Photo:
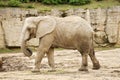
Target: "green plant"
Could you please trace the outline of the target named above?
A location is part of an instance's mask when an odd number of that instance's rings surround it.
[[[47,4],[58,4],[57,0],[43,0],[42,3]]]
[[[19,0],[11,0],[9,1],[8,2],[8,6],[11,7],[20,7],[21,3]]]
[[[68,3],[68,0],[43,0],[42,3],[47,4],[63,4]]]
[[[28,5],[27,8],[34,8],[34,6],[32,5]]]
[[[31,1],[29,0],[20,0],[20,2],[25,3],[27,3]]]
[[[0,1],[0,7],[3,7],[7,6],[3,1]]]
[[[95,0],[98,1],[104,1],[102,0]]]
[[[91,2],[91,0],[69,0],[69,3],[75,5],[82,5],[87,4]]]
[[[45,4],[69,4],[78,5],[82,5],[87,4],[91,2],[91,0],[43,0],[42,2]]]
[[[115,0],[118,1],[120,4],[120,0]]]
[[[66,4],[70,1],[68,0],[59,0],[59,3],[62,4]]]

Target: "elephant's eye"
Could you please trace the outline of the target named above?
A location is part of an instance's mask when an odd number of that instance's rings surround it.
[[[28,28],[28,31],[32,34],[36,33],[35,32],[35,28]]]
[[[30,31],[30,30],[29,26],[27,30]]]

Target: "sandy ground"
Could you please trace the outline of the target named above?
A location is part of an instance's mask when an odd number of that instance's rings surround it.
[[[21,71],[12,71],[4,72],[0,72],[0,80],[120,80],[120,49],[112,49],[114,50],[110,50],[100,51],[96,52],[96,55],[101,65],[101,69],[97,70],[92,70],[92,64],[90,58],[89,59],[89,64],[88,69],[89,67],[89,72],[82,72],[77,70],[80,68],[81,62],[81,56],[78,51],[74,50],[63,50],[55,51],[55,58],[56,72],[48,72],[49,68],[50,69],[47,63],[47,58],[45,57],[42,62],[42,66],[45,66],[41,68],[41,72],[39,73],[33,73],[29,70]]]

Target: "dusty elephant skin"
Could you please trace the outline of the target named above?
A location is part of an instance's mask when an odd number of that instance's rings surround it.
[[[89,23],[80,17],[76,16],[69,16],[64,18],[60,18],[51,16],[40,16],[38,17],[30,17],[26,19],[24,24],[23,27],[21,37],[21,48],[23,52],[26,56],[30,57],[32,54],[31,50],[27,48],[26,43],[26,42],[32,38],[38,38],[40,39],[39,46],[37,51],[37,55],[35,59],[35,67],[33,70],[33,72],[37,72],[40,71],[40,67],[41,61],[45,54],[46,53],[48,57],[48,62],[52,69],[53,72],[55,70],[54,61],[54,49],[55,47],[59,47],[67,49],[72,49],[77,50],[81,53],[82,57],[82,64],[80,69],[78,70],[81,71],[88,71],[88,63],[87,59],[88,55],[89,55],[92,61],[93,65],[93,69],[99,69],[100,67],[99,61],[96,59],[93,46],[93,30]]]

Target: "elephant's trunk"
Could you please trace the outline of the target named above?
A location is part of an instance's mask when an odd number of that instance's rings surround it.
[[[28,48],[26,46],[26,41],[23,41],[21,47],[21,49],[25,56],[30,57],[32,55],[32,51]]]
[[[21,37],[21,49],[25,56],[30,57],[32,55],[32,51],[28,48],[27,48],[26,44],[29,39],[30,39],[29,35],[26,31],[28,30],[24,29],[23,29]]]

